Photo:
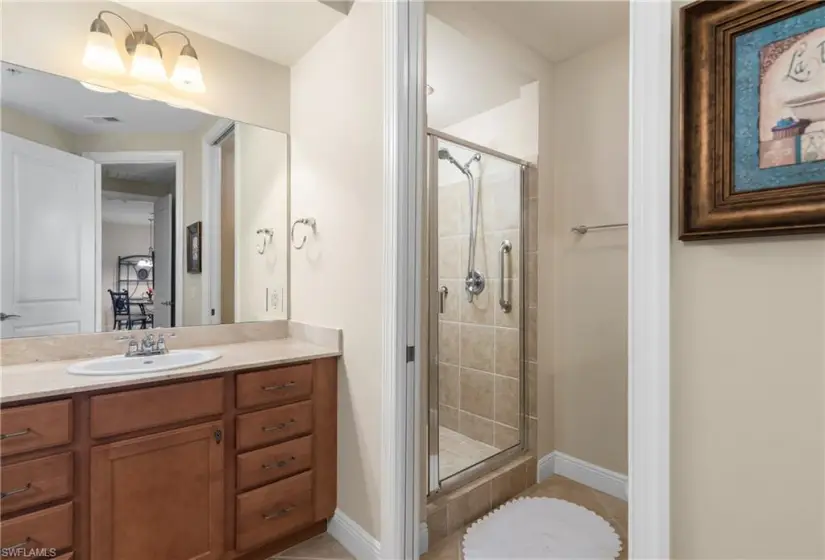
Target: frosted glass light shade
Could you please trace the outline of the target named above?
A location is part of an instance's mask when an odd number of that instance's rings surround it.
[[[206,89],[203,79],[198,58],[182,53],[178,58],[170,81],[178,89],[194,93],[204,93]]]
[[[151,82],[162,82],[167,80],[166,70],[163,65],[161,55],[157,47],[145,43],[137,44],[133,57],[131,71],[131,76],[136,79]]]
[[[103,73],[115,75],[122,74],[126,72],[125,66],[111,35],[97,31],[91,31],[88,35],[83,60],[83,65],[92,70]]]

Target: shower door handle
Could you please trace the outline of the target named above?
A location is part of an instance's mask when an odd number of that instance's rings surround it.
[[[499,251],[500,293],[499,304],[504,313],[509,313],[512,309],[512,304],[509,298],[506,297],[505,278],[505,255],[510,253],[512,249],[512,243],[508,240],[504,240],[501,244]]]
[[[439,313],[444,314],[446,296],[448,296],[448,288],[443,285],[438,289],[439,295]]]

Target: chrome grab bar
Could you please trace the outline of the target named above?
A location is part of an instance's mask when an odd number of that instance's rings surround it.
[[[499,251],[500,292],[499,304],[504,313],[509,313],[512,309],[512,304],[510,300],[505,297],[505,254],[511,253],[512,249],[512,243],[508,240],[504,240],[501,244]]]

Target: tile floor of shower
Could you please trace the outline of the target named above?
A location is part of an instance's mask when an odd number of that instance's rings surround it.
[[[563,499],[589,509],[607,520],[616,531],[622,541],[622,549],[619,560],[627,559],[628,543],[627,531],[628,523],[627,503],[614,497],[592,489],[563,477],[556,475],[527,489],[518,496],[523,497],[549,497]],[[270,560],[357,560],[344,547],[328,534],[323,534],[271,558]],[[464,533],[472,521],[434,545],[428,553],[422,556],[420,560],[462,560],[461,545]]]
[[[473,439],[467,436],[441,426],[439,430],[439,474],[442,481],[449,477],[470,467],[500,452],[498,448]]]

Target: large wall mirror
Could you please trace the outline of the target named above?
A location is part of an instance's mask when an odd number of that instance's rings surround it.
[[[3,63],[1,85],[2,166],[0,276],[0,335],[5,338],[284,319],[288,317],[288,137],[283,133],[109,90],[93,89],[75,80]]]

